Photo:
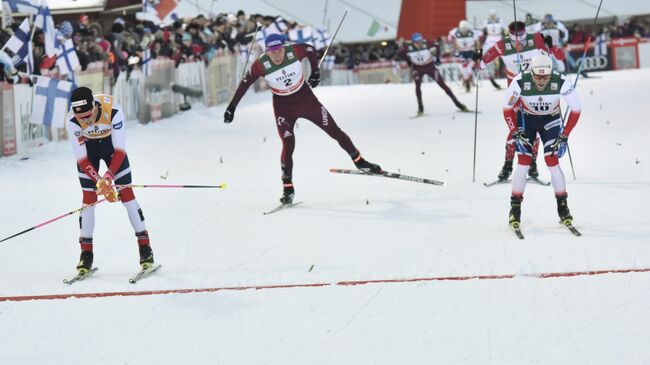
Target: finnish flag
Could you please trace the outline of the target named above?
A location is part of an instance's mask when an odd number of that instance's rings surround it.
[[[322,28],[317,28],[315,33],[314,36],[314,47],[318,50],[324,49],[331,43],[331,39],[326,29]]]
[[[72,39],[67,39],[64,43],[60,43],[57,49],[56,59],[56,63],[62,75],[69,75],[69,79],[74,80],[74,71],[81,66],[77,55],[75,49]]]
[[[145,77],[151,76],[153,72],[152,67],[152,60],[151,51],[150,49],[146,49],[143,54],[142,65],[141,64],[142,71]]]
[[[46,0],[42,0],[41,5],[39,8],[38,13],[34,22],[34,25],[39,28],[42,29],[45,41],[45,53],[49,56],[57,54],[57,49],[55,41],[56,37],[56,31],[52,17],[48,6]]]
[[[323,68],[330,71],[334,69],[335,62],[336,56],[334,55],[328,55],[324,57]]]
[[[7,42],[5,46],[14,53],[13,65],[16,67],[23,63],[29,54],[30,35],[29,32],[30,28],[28,19],[25,19],[19,27]]]
[[[289,40],[298,43],[304,43],[309,44],[315,46],[314,41],[313,32],[311,27],[305,27],[301,28],[295,28],[289,31],[288,34]]]
[[[39,77],[34,87],[31,118],[32,123],[45,125],[58,128],[63,128],[65,124],[65,120],[69,107],[69,98],[73,85],[71,82],[53,79],[46,77]]]
[[[284,33],[287,31],[288,27],[285,20],[281,17],[277,17],[267,28],[267,32],[269,32],[269,34],[274,33]]]
[[[12,13],[19,13],[38,14],[40,8],[41,0],[3,0],[3,2],[7,3]]]

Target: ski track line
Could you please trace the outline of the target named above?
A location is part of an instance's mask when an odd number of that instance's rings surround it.
[[[619,269],[587,271],[512,274],[492,275],[451,276],[408,278],[382,279],[334,282],[330,283],[309,283],[289,284],[250,286],[183,289],[170,289],[138,291],[82,293],[55,294],[20,296],[8,296],[0,297],[0,302],[11,302],[41,300],[48,300],[78,298],[98,298],[122,296],[143,296],[173,294],[184,294],[226,291],[260,290],[271,289],[303,288],[333,286],[354,286],[372,284],[402,283],[436,281],[496,280],[520,278],[535,278],[539,279],[562,278],[611,274],[644,273],[650,272],[650,268],[635,268],[633,269]]]

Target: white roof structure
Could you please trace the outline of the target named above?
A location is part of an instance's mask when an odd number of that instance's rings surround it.
[[[554,18],[566,23],[575,21],[584,22],[593,22],[597,12],[600,0],[516,0],[518,20],[523,20],[528,12],[536,19],[542,19],[545,14],[552,14]],[[510,23],[514,18],[514,13],[511,1],[474,0],[466,2],[466,11],[467,19],[472,23],[481,24],[489,15],[493,8],[504,23]],[[600,21],[609,21],[614,17],[621,19],[636,15],[650,14],[650,0],[603,0],[599,16]]]
[[[104,10],[107,0],[49,0],[48,4],[53,14],[76,13],[83,11],[100,11]]]
[[[252,0],[230,1],[195,0],[182,0],[179,4],[178,13],[182,16],[192,16],[201,13],[206,15],[211,12],[216,14],[226,12],[236,13],[240,8],[248,15],[252,13],[259,13],[265,15],[279,15],[289,20],[314,27],[321,27],[325,24],[332,37],[338,24],[346,9],[350,9],[335,41],[352,42],[393,39],[396,37],[401,7],[401,0],[309,0],[305,1],[287,0]],[[374,19],[380,23],[380,30],[373,36],[367,35]]]

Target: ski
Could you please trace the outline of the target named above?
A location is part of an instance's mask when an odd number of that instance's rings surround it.
[[[156,265],[154,266],[149,266],[146,268],[141,269],[139,272],[129,279],[129,283],[134,284],[141,279],[148,277],[151,274],[161,268],[162,265]]]
[[[281,204],[275,208],[269,211],[265,212],[263,212],[263,215],[267,215],[272,214],[284,209],[293,207],[299,205],[303,203],[301,200],[300,202],[284,204]]]
[[[486,187],[494,186],[494,185],[510,183],[512,181],[509,179],[499,179],[492,182],[488,183],[483,182],[485,183],[482,184]]]
[[[94,267],[86,273],[82,275],[78,274],[73,277],[69,279],[62,279],[65,284],[71,285],[76,282],[85,280],[86,278],[90,276],[98,270],[98,267]]]
[[[570,219],[566,219],[566,220],[560,222],[562,225],[569,229],[570,232],[576,236],[580,236],[582,235],[581,232],[574,227],[571,220]]]
[[[362,170],[340,169],[333,168],[328,171],[334,173],[351,174],[358,175],[362,175],[371,176],[392,178],[420,183],[442,186],[446,186],[446,182],[435,180],[417,177],[396,173],[385,171],[377,174],[363,171]]]
[[[514,222],[510,224],[510,225],[513,230],[518,238],[520,239],[524,239],[524,236],[520,228],[520,224],[518,222]]]
[[[550,186],[551,183],[546,181],[540,180],[539,178],[535,177],[530,177],[530,175],[527,179],[528,182],[534,183],[545,186]]]
[[[481,113],[480,109],[479,111],[471,110],[472,109],[462,110],[458,109],[457,111],[456,109],[456,112],[463,113],[478,113],[480,114]]]
[[[425,117],[429,115],[426,113],[423,114],[415,115],[413,116],[409,116],[409,119],[414,119],[422,117]]]
[[[499,179],[489,183],[484,182],[483,185],[486,187],[488,187],[496,185],[510,183],[512,179]],[[528,176],[527,181],[531,183],[535,183],[544,186],[550,186],[550,182],[547,182],[533,177],[529,177]]]

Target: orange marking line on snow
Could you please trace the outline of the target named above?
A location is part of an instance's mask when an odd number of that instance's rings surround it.
[[[19,301],[48,300],[78,298],[98,298],[122,296],[141,296],[175,294],[205,293],[221,291],[234,291],[253,290],[299,288],[334,286],[351,286],[388,283],[401,283],[435,281],[457,281],[480,280],[496,280],[511,279],[519,277],[540,279],[585,276],[592,276],[610,274],[643,273],[650,272],[650,268],[639,268],[637,269],[621,269],[586,271],[519,274],[488,275],[451,276],[443,277],[430,277],[364,280],[352,281],[342,281],[330,283],[311,283],[250,286],[183,289],[173,289],[138,291],[82,293],[18,296],[10,296],[0,297],[0,302]]]

